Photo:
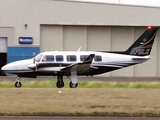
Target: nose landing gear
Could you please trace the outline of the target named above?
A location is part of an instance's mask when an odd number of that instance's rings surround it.
[[[15,83],[15,87],[18,88],[20,88],[22,85],[20,81],[20,78],[18,76]]]

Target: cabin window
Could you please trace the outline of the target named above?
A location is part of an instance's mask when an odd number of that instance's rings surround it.
[[[77,60],[76,56],[74,55],[67,55],[67,61],[70,61],[68,62],[72,61],[72,62]]]
[[[43,57],[42,62],[53,62],[54,60],[54,56],[52,55],[47,55]]]
[[[99,62],[103,61],[102,60],[102,57],[100,56],[95,56],[94,59],[94,61]]]
[[[56,55],[56,61],[63,61],[63,56],[61,55]]]
[[[39,62],[41,59],[43,55],[42,54],[40,54],[38,55],[33,59],[37,62]]]
[[[80,57],[80,61],[82,61],[82,62],[86,60],[88,56],[89,55],[81,55]]]

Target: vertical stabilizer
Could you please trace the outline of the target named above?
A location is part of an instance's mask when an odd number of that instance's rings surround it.
[[[129,55],[140,56],[145,56],[150,55],[151,50],[154,42],[155,38],[158,28],[156,27],[148,27],[148,28],[134,43],[128,48],[129,49],[125,51],[125,54]]]

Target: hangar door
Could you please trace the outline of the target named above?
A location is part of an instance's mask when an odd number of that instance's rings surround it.
[[[0,68],[1,70],[1,67],[5,65],[7,62],[7,38],[5,37],[0,37]],[[0,70],[0,75],[0,76],[4,75],[4,72]]]
[[[59,50],[63,50],[63,27],[59,25],[60,26],[54,26],[50,25],[52,26],[48,25],[43,25],[45,26],[41,26],[41,30],[40,37],[41,38],[40,43],[40,52],[48,51]]]
[[[71,50],[75,51],[77,50],[82,46],[81,50],[92,50],[99,51],[110,50],[110,27],[98,26],[71,26],[67,25],[63,26],[59,25],[41,25],[40,47],[40,51],[42,52],[46,51],[63,50]]]

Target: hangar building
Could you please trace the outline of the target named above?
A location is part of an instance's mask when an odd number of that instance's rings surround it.
[[[126,50],[144,31],[148,25],[155,26],[160,26],[160,7],[137,6],[116,4],[98,3],[80,2],[61,0],[2,0],[0,6],[0,65],[2,66],[7,63],[17,60],[21,59],[30,58],[34,56],[40,52],[53,50],[59,50],[57,51],[66,50],[78,50],[79,47],[82,46],[82,50],[109,51],[113,51]],[[151,59],[145,63],[104,74],[104,76],[147,76],[160,77],[160,32],[158,32],[154,46],[151,55],[152,59]]]

